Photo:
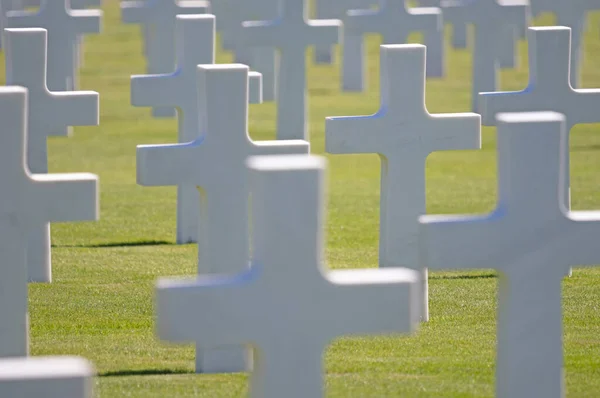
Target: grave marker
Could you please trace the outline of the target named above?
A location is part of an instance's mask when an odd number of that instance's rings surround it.
[[[364,35],[368,33],[377,33],[381,35],[383,44],[405,44],[410,33],[417,31],[423,33],[424,41],[428,49],[429,56],[427,62],[427,77],[440,77],[445,74],[444,35],[441,10],[437,8],[407,8],[405,0],[379,0],[379,9],[355,10],[349,10],[344,20],[344,43],[342,67],[342,87],[348,91],[363,91],[365,87],[365,73],[367,57],[364,51]]]
[[[201,225],[199,233],[199,251],[198,270],[199,274],[214,273],[232,274],[242,271],[249,261],[249,232],[248,203],[249,197],[245,161],[250,155],[305,154],[309,152],[309,143],[301,140],[253,142],[248,135],[247,125],[248,111],[248,67],[244,65],[199,65],[198,72],[200,129],[205,135],[189,143],[170,145],[149,145],[139,146],[137,152],[138,183],[147,186],[161,186],[176,185],[195,186],[201,191]],[[246,350],[241,346],[214,348],[199,345],[197,349],[196,368],[197,372],[229,372],[246,370],[245,362]]]
[[[26,166],[26,146],[27,90],[20,87],[9,86],[0,88],[0,116],[3,132],[0,136],[0,185],[4,188],[0,196],[0,249],[2,265],[0,269],[0,290],[3,298],[0,303],[0,357],[13,357],[26,356],[28,352],[28,295],[26,253],[27,236],[32,227],[48,222],[60,222],[84,220],[94,220],[98,218],[98,181],[95,175],[84,173],[54,174],[30,174]]]
[[[98,93],[89,91],[67,92],[50,92],[46,86],[47,42],[47,30],[39,28],[25,28],[23,29],[5,29],[4,34],[7,85],[22,86],[28,89],[28,118],[27,163],[30,172],[37,174],[47,174],[48,170],[47,136],[68,136],[68,126],[99,125],[99,108]],[[51,282],[52,278],[50,239],[50,224],[45,222],[31,228],[29,235],[27,249],[27,258],[28,280],[32,282]]]
[[[381,161],[380,234],[379,267],[404,267],[420,270],[418,243],[418,217],[426,213],[425,180],[425,164],[427,156],[435,151],[477,149],[481,147],[480,126],[480,116],[472,113],[456,114],[429,114],[425,104],[425,79],[426,47],[421,45],[382,45],[381,50],[381,107],[376,114],[370,116],[326,118],[326,149],[327,153],[355,154],[378,153]],[[427,270],[422,272],[424,310],[427,310]],[[428,315],[424,311],[422,318],[427,321]]]
[[[178,143],[191,142],[199,137],[201,121],[198,116],[197,64],[213,64],[215,60],[214,52],[215,34],[215,17],[211,15],[177,15],[176,45],[177,49],[177,66],[175,72],[169,74],[137,76],[132,76],[131,83],[131,94],[132,104],[136,106],[176,106],[178,110],[179,121],[178,130]],[[186,186],[181,184],[178,188],[177,219],[177,243],[183,244],[193,242],[198,242],[198,231],[200,194],[194,185]],[[260,103],[261,99],[260,73],[250,72],[250,103]]]
[[[197,341],[204,345],[251,344],[254,349],[254,367],[250,381],[250,396],[257,398],[302,397],[323,397],[323,351],[334,338],[347,334],[371,334],[412,332],[418,323],[417,305],[418,273],[405,269],[328,271],[324,265],[323,238],[325,208],[324,181],[325,163],[321,158],[293,156],[253,157],[249,162],[252,186],[252,213],[255,247],[250,269],[245,269],[247,262],[240,264],[238,275],[205,276],[189,281],[160,280],[156,286],[158,335],[169,341],[182,342]]]
[[[243,34],[247,41],[247,45],[254,47],[268,47],[277,49],[278,70],[277,77],[277,138],[282,140],[293,139],[309,139],[308,124],[307,86],[306,77],[306,48],[312,45],[332,45],[338,42],[342,22],[338,20],[308,20],[308,0],[280,0],[279,7],[279,17],[271,21],[247,21],[243,23],[244,30]]]
[[[564,155],[567,143],[564,117],[554,112],[498,114],[498,207],[490,215],[456,216],[421,216],[423,263],[431,269],[468,269],[493,267],[500,272],[498,295],[496,397],[564,397],[564,382],[562,330],[561,282],[570,265],[585,265],[598,264],[600,260],[597,238],[600,233],[600,212],[570,212],[559,193],[564,190],[566,165]]]

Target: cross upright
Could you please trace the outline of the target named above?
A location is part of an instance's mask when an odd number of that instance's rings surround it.
[[[277,138],[281,140],[296,139],[309,140],[308,122],[307,86],[306,75],[306,48],[315,44],[329,45],[338,44],[341,27],[341,20],[308,20],[308,0],[279,0],[279,17],[271,21],[247,21],[243,23],[244,30],[243,35],[247,41],[247,45],[254,47],[271,47],[278,50],[277,58],[278,62],[277,77]]]
[[[136,106],[175,106],[178,110],[178,142],[183,143],[190,142],[198,138],[200,131],[200,122],[198,112],[197,64],[214,64],[215,20],[214,15],[177,15],[177,66],[174,72],[169,74],[132,76],[131,81],[131,94],[132,104]],[[194,185],[178,185],[177,212],[177,243],[198,242],[198,231],[200,194]],[[249,77],[250,85],[251,103],[261,103],[261,75],[255,72],[250,72]]]
[[[99,125],[99,108],[98,93],[89,91],[67,92],[50,92],[46,85],[47,45],[47,33],[45,29],[37,28],[26,28],[22,29],[5,29],[4,34],[7,85],[21,86],[28,89],[28,117],[27,164],[31,173],[48,173],[47,136],[68,136],[68,126]],[[28,239],[27,256],[28,279],[32,282],[51,282],[50,225],[45,222],[32,228]]]
[[[444,19],[454,24],[473,24],[475,32],[474,48],[472,58],[472,110],[478,113],[477,102],[479,92],[491,92],[496,90],[498,77],[498,61],[502,45],[502,40],[515,40],[515,36],[510,34],[523,19],[527,19],[530,12],[528,6],[516,4],[500,4],[495,0],[473,0],[467,3],[461,0],[447,0],[444,6]]]
[[[342,84],[344,89],[352,91],[362,91],[365,87],[365,64],[368,57],[364,54],[364,35],[368,33],[377,33],[381,35],[383,44],[403,44],[407,41],[409,34],[416,31],[423,32],[424,40],[427,47],[429,56],[427,62],[427,77],[440,77],[444,75],[444,35],[441,9],[420,7],[407,9],[406,0],[379,0],[379,9],[349,10],[344,20],[344,46],[343,56],[342,69]]]
[[[176,15],[203,14],[210,10],[210,3],[202,0],[187,1],[171,0],[135,0],[121,2],[121,18],[124,23],[143,25],[147,63],[146,72],[151,75],[171,73],[174,69],[176,61]],[[173,107],[154,107],[151,114],[155,117],[173,117],[177,114]]]
[[[192,142],[172,145],[157,145],[139,146],[137,152],[138,183],[148,186],[184,185],[197,187],[200,191],[201,218],[199,232],[199,253],[198,270],[199,274],[214,273],[239,273],[249,262],[249,232],[248,205],[249,197],[245,161],[251,155],[304,154],[309,153],[309,142],[299,140],[252,142],[247,131],[248,104],[248,66],[235,65],[202,65],[198,66],[199,106],[200,131],[204,134]],[[228,372],[245,370],[245,352],[242,347],[215,348],[211,347],[197,347],[196,367],[198,372]]]
[[[381,50],[381,108],[375,115],[354,117],[334,117],[326,119],[326,152],[340,154],[356,154],[377,153],[381,160],[381,175],[379,267],[405,267],[420,270],[421,266],[418,259],[418,217],[426,212],[425,183],[425,164],[427,156],[434,151],[479,149],[481,144],[480,129],[480,116],[474,113],[454,114],[429,114],[425,104],[425,75],[426,47],[422,45],[382,45]],[[427,310],[427,270],[423,274],[423,310]],[[423,312],[422,319],[427,320],[427,312]]]
[[[48,66],[47,85],[50,90],[57,91],[67,91],[75,89],[75,69],[76,49],[75,44],[78,36],[88,33],[99,33],[102,14],[101,10],[70,10],[70,0],[43,0],[38,11],[30,11],[16,10],[6,13],[7,27],[12,28],[24,28],[35,27],[47,29],[48,35],[47,51],[48,57]]]
[[[325,162],[318,157],[275,156],[252,158],[249,162],[252,187],[252,213],[255,247],[250,268],[236,275],[205,276],[189,281],[159,280],[156,293],[158,333],[162,339],[178,342],[196,341],[206,345],[250,344],[253,348],[254,366],[250,381],[250,396],[254,398],[298,398],[323,396],[323,351],[334,338],[349,334],[358,335],[409,332],[413,331],[418,323],[417,305],[418,275],[415,271],[401,268],[381,270],[375,269],[328,271],[323,262],[324,176]]]
[[[62,222],[84,220],[94,220],[98,218],[98,181],[95,175],[84,173],[62,174],[30,174],[26,164],[26,144],[27,92],[25,88],[12,86],[0,87],[0,114],[3,132],[0,136],[0,184],[3,188],[0,194],[0,253],[2,264],[0,268],[0,290],[2,297],[0,304],[0,357],[28,356],[28,293],[26,255],[26,246],[28,233],[33,226],[38,226],[45,222]]]
[[[482,216],[425,216],[421,218],[423,263],[431,269],[482,268],[494,268],[500,272],[498,300],[496,388],[496,397],[535,397],[564,398],[561,296],[561,281],[570,266],[600,264],[600,251],[597,241],[600,231],[600,212],[569,212],[560,194],[565,183],[565,147],[567,143],[564,116],[553,112],[498,114],[498,204],[495,212]]]

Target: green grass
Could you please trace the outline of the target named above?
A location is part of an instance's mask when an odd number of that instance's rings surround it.
[[[117,1],[111,0],[105,6],[104,33],[85,39],[85,64],[81,72],[81,87],[101,92],[101,126],[77,129],[72,139],[51,139],[49,145],[51,172],[89,171],[101,176],[101,221],[93,223],[52,225],[54,284],[30,286],[31,346],[33,355],[75,354],[89,358],[97,368],[96,390],[100,397],[242,397],[247,390],[247,375],[195,375],[193,347],[159,343],[154,333],[153,288],[158,276],[191,275],[195,272],[196,246],[175,246],[175,188],[142,188],[135,183],[135,147],[140,144],[176,142],[176,121],[151,119],[149,109],[130,107],[129,77],[144,71],[139,28],[120,24]],[[472,272],[434,273],[430,280],[431,322],[422,325],[416,335],[394,337],[340,338],[325,352],[328,397],[361,396],[458,397],[493,396],[494,386],[496,277],[489,271]],[[332,268],[375,267],[378,259],[379,161],[375,155],[363,156],[329,156],[329,206],[327,230],[327,261]],[[576,269],[573,276],[564,282],[565,355],[567,388],[569,398],[600,395],[600,268]],[[493,129],[485,129],[481,151],[436,153],[427,160],[428,209],[429,213],[486,212],[494,207],[496,190],[495,137]],[[342,94],[339,89],[339,67],[309,67],[311,139],[314,153],[323,154],[325,116],[370,114],[378,108],[378,39],[369,38],[369,92],[362,94]],[[578,126],[572,134],[573,207],[577,209],[600,209],[600,125]],[[470,110],[470,55],[465,51],[449,51],[447,77],[427,82],[427,104],[431,112],[461,112]],[[597,30],[589,29],[583,80],[585,87],[600,87],[600,41]],[[254,139],[274,138],[274,106],[270,103],[251,107],[250,131]],[[528,74],[525,61],[515,70],[502,71],[503,89],[524,88]],[[590,26],[596,28],[600,22],[600,14],[592,15]],[[227,54],[219,54],[220,63],[230,60]],[[526,43],[520,43],[520,52],[526,57]]]

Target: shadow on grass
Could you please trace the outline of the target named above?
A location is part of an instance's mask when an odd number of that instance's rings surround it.
[[[175,243],[167,241],[161,240],[140,240],[142,241],[122,242],[113,242],[94,244],[70,245],[52,245],[52,247],[63,248],[112,248],[125,247],[148,246],[153,246],[174,245]]]
[[[463,280],[472,279],[489,279],[496,278],[499,276],[495,273],[487,273],[483,274],[478,274],[472,275],[468,274],[450,275],[429,275],[429,279],[450,280],[460,280],[465,279]]]
[[[100,377],[117,377],[140,376],[166,375],[189,374],[194,374],[193,370],[177,369],[139,369],[137,370],[132,370],[112,371],[104,372],[97,375]]]

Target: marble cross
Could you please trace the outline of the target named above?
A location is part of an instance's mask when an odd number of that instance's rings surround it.
[[[100,10],[70,10],[69,5],[69,0],[43,0],[38,11],[28,11],[18,10],[10,11],[6,14],[7,28],[25,28],[34,27],[43,28],[48,31],[48,58],[47,85],[50,90],[57,91],[67,91],[75,89],[76,81],[76,45],[77,37],[87,33],[99,33],[102,14]]]
[[[170,145],[157,145],[139,146],[137,152],[138,183],[147,186],[166,186],[173,185],[196,186],[200,191],[201,220],[199,231],[199,250],[198,274],[217,273],[231,274],[242,271],[249,261],[249,229],[248,206],[249,198],[245,160],[252,155],[305,154],[309,153],[309,143],[301,140],[252,142],[247,131],[248,110],[248,66],[235,65],[198,65],[198,71],[200,131],[204,134],[192,142]],[[196,368],[197,372],[233,372],[247,369],[245,362],[246,352],[241,346],[227,347],[205,347],[199,345],[197,349]]]
[[[132,104],[136,106],[176,106],[178,110],[179,121],[178,132],[178,142],[182,143],[191,142],[199,137],[201,121],[198,116],[197,64],[213,64],[215,60],[214,52],[215,34],[215,17],[211,15],[178,15],[177,20],[176,38],[177,56],[177,66],[175,72],[169,74],[136,76],[132,76],[131,83],[131,94]],[[178,189],[177,210],[177,243],[183,244],[193,242],[198,242],[199,212],[200,194],[194,185],[179,185]],[[250,103],[261,103],[261,86],[260,81],[261,75],[255,72],[250,72]]]
[[[477,113],[477,97],[480,92],[488,92],[495,91],[497,86],[497,74],[499,65],[498,61],[501,53],[502,41],[508,38],[514,41],[517,37],[511,34],[519,23],[529,15],[529,7],[525,5],[514,4],[502,5],[495,0],[475,0],[465,4],[463,0],[446,0],[443,10],[445,20],[455,24],[473,24],[475,31],[475,40],[473,52],[472,71],[472,110]]]
[[[600,263],[600,247],[597,241],[600,234],[600,212],[570,212],[560,194],[564,189],[565,179],[567,134],[564,116],[553,112],[497,114],[498,136],[498,206],[490,215],[456,216],[424,216],[420,218],[423,261],[430,269],[459,269],[494,268],[499,271],[497,337],[496,397],[535,397],[564,398],[564,382],[562,329],[561,281],[571,265],[590,265]]]
[[[190,1],[168,0],[135,0],[120,2],[122,22],[126,23],[143,25],[145,48],[147,63],[146,72],[152,75],[157,74],[170,73],[174,70],[176,61],[175,40],[176,16],[184,14],[204,14],[210,10],[210,2],[198,0]],[[177,114],[173,107],[154,107],[151,114],[155,117],[173,117]]]
[[[243,262],[237,275],[204,276],[190,281],[159,280],[156,293],[158,333],[162,339],[177,342],[197,341],[204,345],[247,344],[253,346],[254,366],[250,379],[250,396],[256,398],[299,398],[323,396],[323,351],[334,338],[349,334],[357,335],[412,332],[417,326],[418,272],[401,268],[381,270],[373,269],[328,271],[324,263],[323,240],[325,208],[324,160],[311,156],[273,156],[250,158],[254,252],[249,270]]]
[[[425,104],[425,79],[426,47],[422,45],[382,45],[381,50],[381,108],[375,115],[354,117],[334,117],[326,119],[326,152],[338,154],[358,154],[377,153],[381,159],[380,236],[379,259],[380,267],[404,267],[420,270],[418,243],[418,217],[426,212],[425,181],[425,164],[427,156],[434,151],[479,149],[481,144],[480,129],[480,116],[474,113],[454,114],[429,114]],[[427,270],[422,275],[424,297],[422,319],[427,321]]]
[[[23,357],[11,359],[0,359],[0,397],[37,398],[93,398],[94,368],[87,360],[77,357]]]
[[[308,20],[308,0],[280,0],[279,17],[271,21],[247,21],[243,23],[244,28],[243,37],[247,40],[246,44],[253,47],[270,47],[278,50],[277,89],[276,95],[277,101],[277,138],[282,140],[293,139],[301,139],[308,140],[309,135],[308,126],[309,122],[307,96],[306,61],[306,48],[312,45],[332,45],[338,42],[342,23],[338,20]]]
[[[27,236],[32,227],[37,227],[46,222],[61,222],[85,220],[94,220],[98,218],[98,180],[96,176],[84,173],[62,174],[30,174],[27,166],[26,151],[27,89],[13,86],[0,87],[0,120],[2,120],[3,132],[0,136],[0,185],[4,188],[0,194],[0,250],[2,265],[0,269],[0,291],[3,298],[0,303],[0,357],[26,356],[28,352],[28,291],[26,258]]]
[[[344,43],[342,69],[342,88],[347,91],[363,91],[365,87],[365,73],[367,57],[364,50],[364,35],[368,33],[376,33],[381,34],[383,44],[405,44],[410,33],[417,31],[422,32],[429,56],[427,62],[427,77],[442,77],[445,72],[444,37],[442,16],[440,8],[407,8],[405,0],[379,0],[379,9],[349,10],[344,20]]]

